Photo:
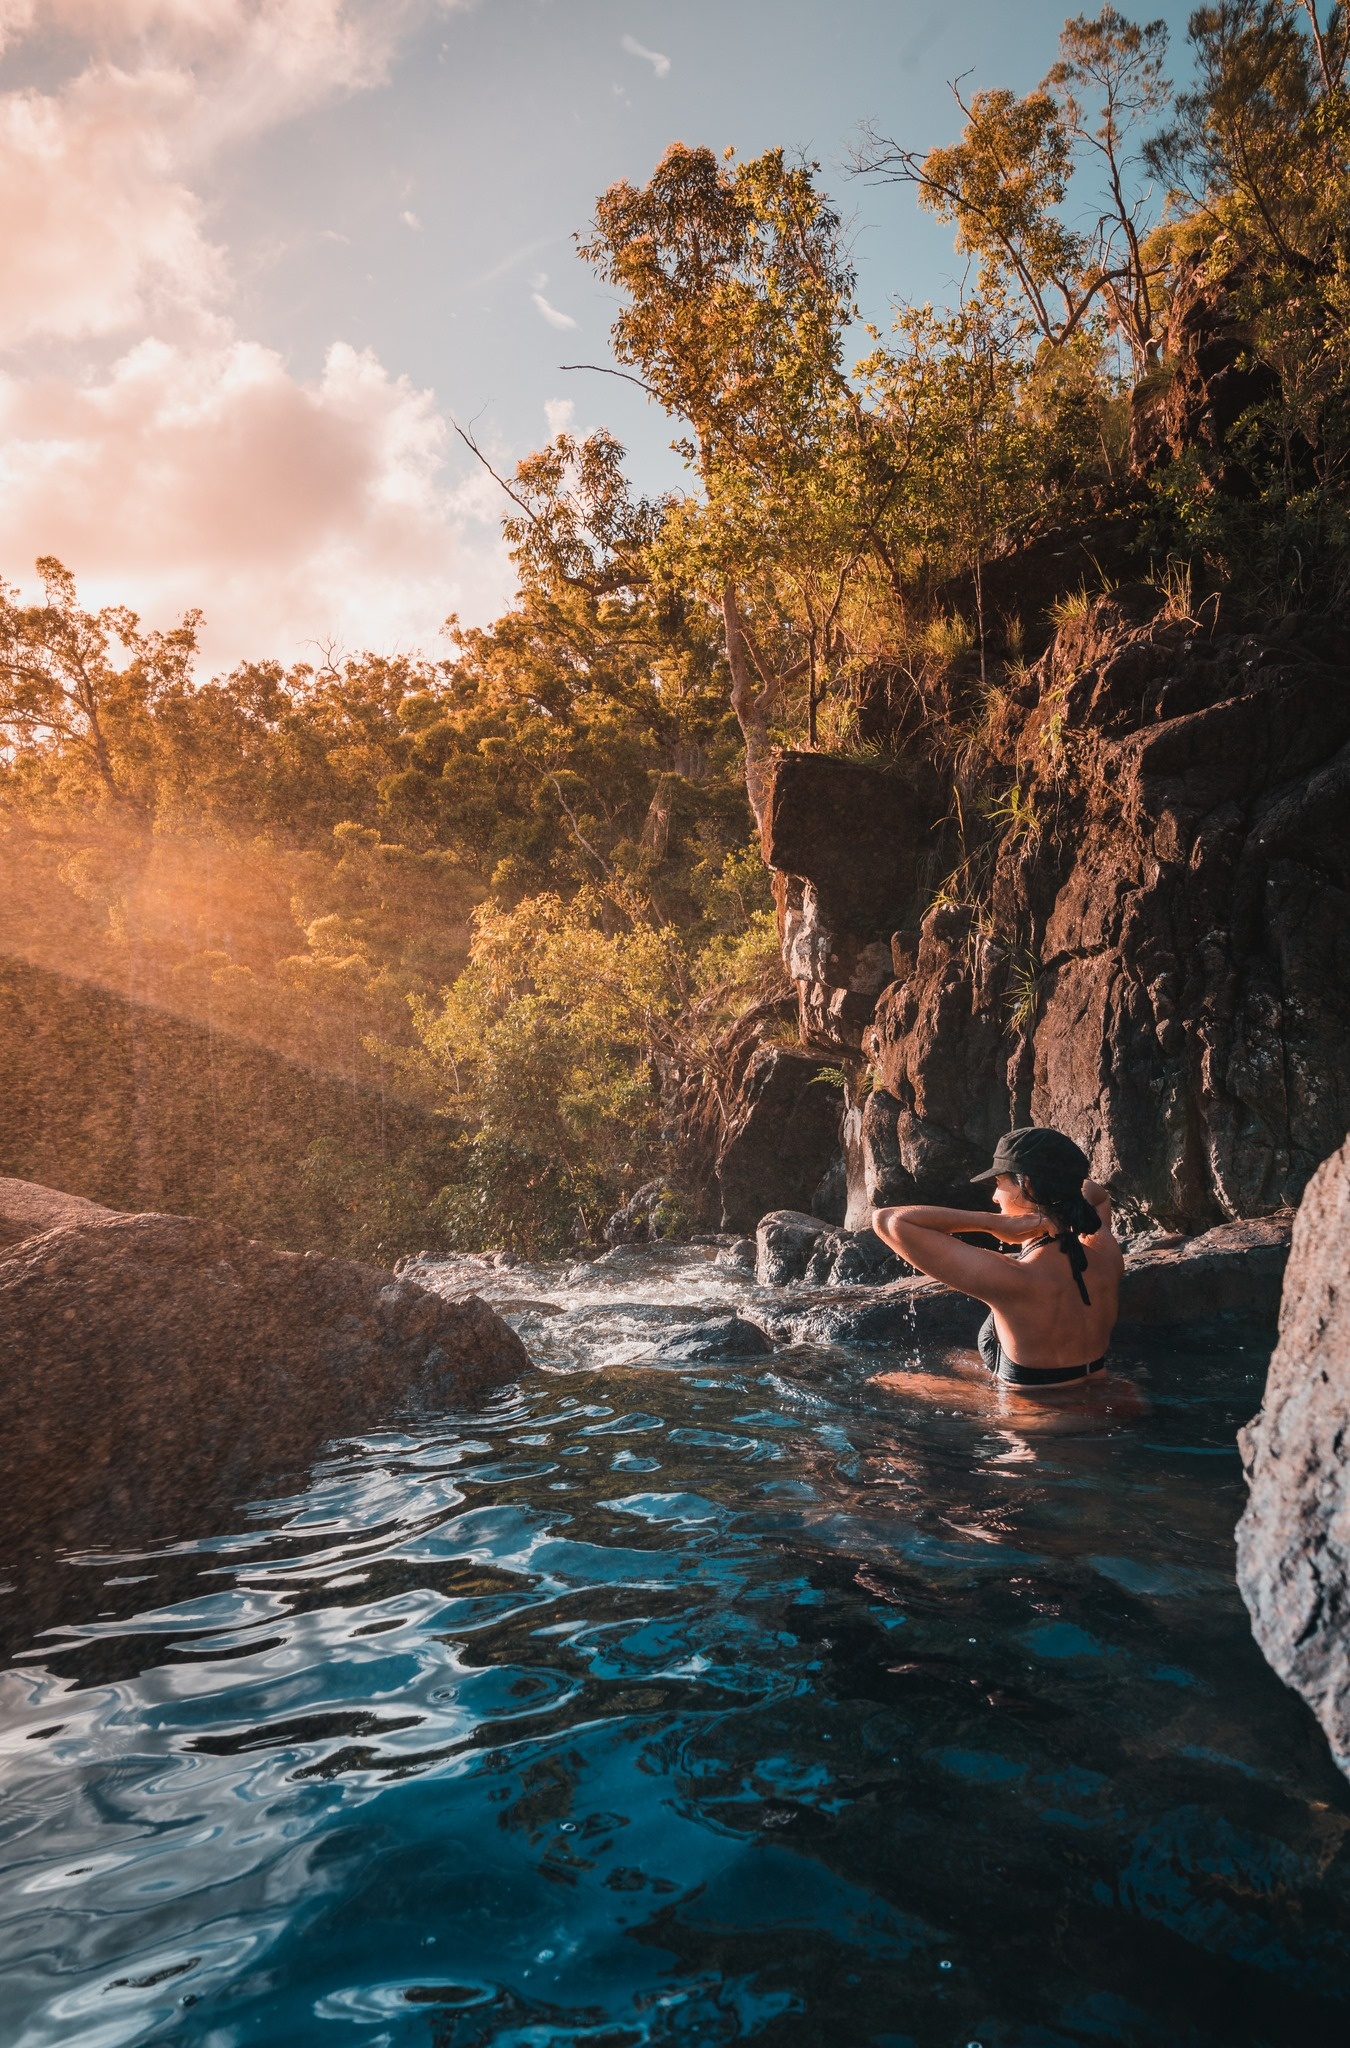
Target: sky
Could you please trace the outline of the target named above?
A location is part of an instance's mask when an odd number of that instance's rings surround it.
[[[0,579],[35,594],[34,558],[55,553],[76,575],[84,604],[128,603],[155,627],[201,608],[203,672],[270,655],[288,663],[352,651],[445,653],[444,619],[485,625],[509,604],[513,582],[500,537],[501,493],[454,435],[458,420],[504,471],[556,431],[612,428],[642,489],[678,484],[671,425],[629,384],[562,364],[606,364],[614,299],[575,254],[599,193],[618,179],[643,182],[670,141],[734,148],[743,159],[779,143],[814,160],[850,225],[864,316],[885,327],[893,301],[951,300],[961,277],[949,230],[919,212],[909,191],[850,178],[846,161],[866,119],[912,148],[953,140],[961,124],[947,81],[1029,89],[1053,63],[1063,0],[87,0],[0,0]],[[1187,6],[1153,1],[1171,27],[1178,65]]]

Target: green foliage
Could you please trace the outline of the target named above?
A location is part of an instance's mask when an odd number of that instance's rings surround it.
[[[487,904],[477,914],[469,965],[436,1004],[414,1003],[421,1064],[456,1135],[459,1173],[440,1200],[441,1218],[456,1241],[473,1249],[503,1243],[538,1255],[596,1237],[605,1217],[633,1188],[669,1164],[663,1133],[669,1080],[699,1070],[713,1035],[748,1003],[781,989],[782,970],[771,913],[746,906],[753,887],[748,856],[733,852],[703,885],[713,914],[736,926],[705,937],[644,916],[632,898],[620,901],[586,889],[568,902],[555,895],[525,899],[510,910]],[[754,893],[763,894],[761,862]]]
[[[463,1182],[443,1203],[457,1236],[471,1244],[504,1243],[526,1250],[556,1249],[576,1231],[591,1238],[627,1183],[646,1178],[656,1155],[659,1113],[649,1048],[666,1037],[688,987],[684,961],[672,933],[641,925],[609,935],[598,926],[599,903],[566,904],[556,896],[527,899],[510,911],[486,907],[479,913],[468,966],[436,1008],[416,1006],[418,1035],[444,1106],[462,1121]]]

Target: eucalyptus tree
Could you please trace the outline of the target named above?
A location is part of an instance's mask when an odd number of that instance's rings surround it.
[[[1163,70],[1169,31],[1162,20],[1136,25],[1109,4],[1098,15],[1070,17],[1061,33],[1059,59],[1036,89],[1025,96],[999,86],[965,96],[957,83],[951,89],[966,123],[958,142],[918,152],[870,127],[853,166],[859,173],[914,186],[922,205],[956,227],[958,247],[976,259],[980,296],[1017,298],[1028,333],[1055,351],[1071,344],[1096,312],[1105,309],[1141,373],[1157,347],[1165,258],[1149,246],[1156,211],[1138,145],[1138,125],[1168,106],[1170,87]],[[1090,165],[1096,170],[1097,196],[1086,215],[1079,206],[1076,172]]]
[[[677,143],[667,150],[646,186],[616,183],[598,201],[593,235],[580,252],[626,298],[612,328],[614,351],[682,430],[675,444],[698,478],[700,493],[669,506],[653,558],[660,572],[721,611],[733,707],[745,742],[747,796],[762,823],[775,725],[792,684],[805,680],[810,740],[821,694],[848,655],[843,612],[861,564],[885,557],[884,520],[897,488],[896,443],[867,411],[844,369],[845,334],[854,318],[854,277],[839,216],[816,186],[814,165],[789,162],[781,148],[745,163]]]

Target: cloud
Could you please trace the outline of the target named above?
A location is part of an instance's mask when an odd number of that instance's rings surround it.
[[[422,224],[418,216],[410,210],[405,210],[399,216],[402,223],[412,230],[421,232]]]
[[[578,324],[575,318],[555,307],[543,296],[542,292],[536,290],[531,293],[533,303],[549,324],[559,329],[575,329]]]
[[[567,431],[571,424],[575,413],[575,402],[570,399],[547,399],[544,405],[550,436],[555,437]]]
[[[630,34],[624,34],[621,39],[621,46],[627,54],[650,63],[657,78],[664,78],[671,70],[671,60],[668,55],[646,48]]]
[[[209,244],[202,230],[201,205],[191,189],[173,174],[162,133],[181,118],[191,86],[172,73],[136,81],[104,73],[80,78],[61,99],[31,91],[0,95],[0,183],[7,200],[0,212],[0,271],[7,282],[0,308],[0,346],[40,335],[69,337],[114,332],[166,302],[205,307],[220,299],[226,278],[223,252]]]
[[[56,553],[76,573],[86,603],[127,602],[158,624],[198,604],[208,613],[203,652],[211,669],[266,653],[297,660],[316,639],[386,649],[431,644],[450,609],[484,620],[508,602],[512,585],[497,518],[445,475],[446,429],[432,396],[337,340],[317,378],[296,378],[277,353],[240,335],[231,319],[229,254],[209,237],[202,193],[218,156],[327,99],[380,85],[409,24],[459,0],[0,0],[0,49],[33,37],[42,84],[0,93],[0,275],[0,348],[11,352],[0,377],[0,575],[20,579],[38,553]],[[111,337],[118,359],[92,350]]]
[[[0,317],[0,347],[42,336],[70,338],[116,333],[173,310],[199,314],[217,309],[228,288],[227,255],[206,236],[195,178],[209,157],[329,98],[380,84],[415,0],[143,0],[43,0],[41,10],[22,0],[0,0],[0,47],[36,30],[87,38],[76,54],[81,67],[44,91],[31,87],[0,94],[0,270],[6,285]]]
[[[430,394],[390,376],[373,355],[335,343],[319,378],[300,383],[274,352],[243,340],[199,349],[149,340],[138,343],[99,380],[0,377],[0,562],[12,578],[43,552],[55,553],[77,574],[85,603],[129,602],[159,624],[194,604],[207,608],[203,656],[213,670],[250,655],[300,659],[310,641],[330,637],[349,647],[429,645],[450,609],[486,616],[510,595],[494,524],[474,532],[442,475],[447,430]]]

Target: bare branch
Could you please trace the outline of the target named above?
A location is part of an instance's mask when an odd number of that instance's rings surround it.
[[[559,369],[564,372],[587,371],[614,376],[634,384],[659,402],[659,394],[642,379],[631,374],[613,367],[583,363],[559,365]]]

